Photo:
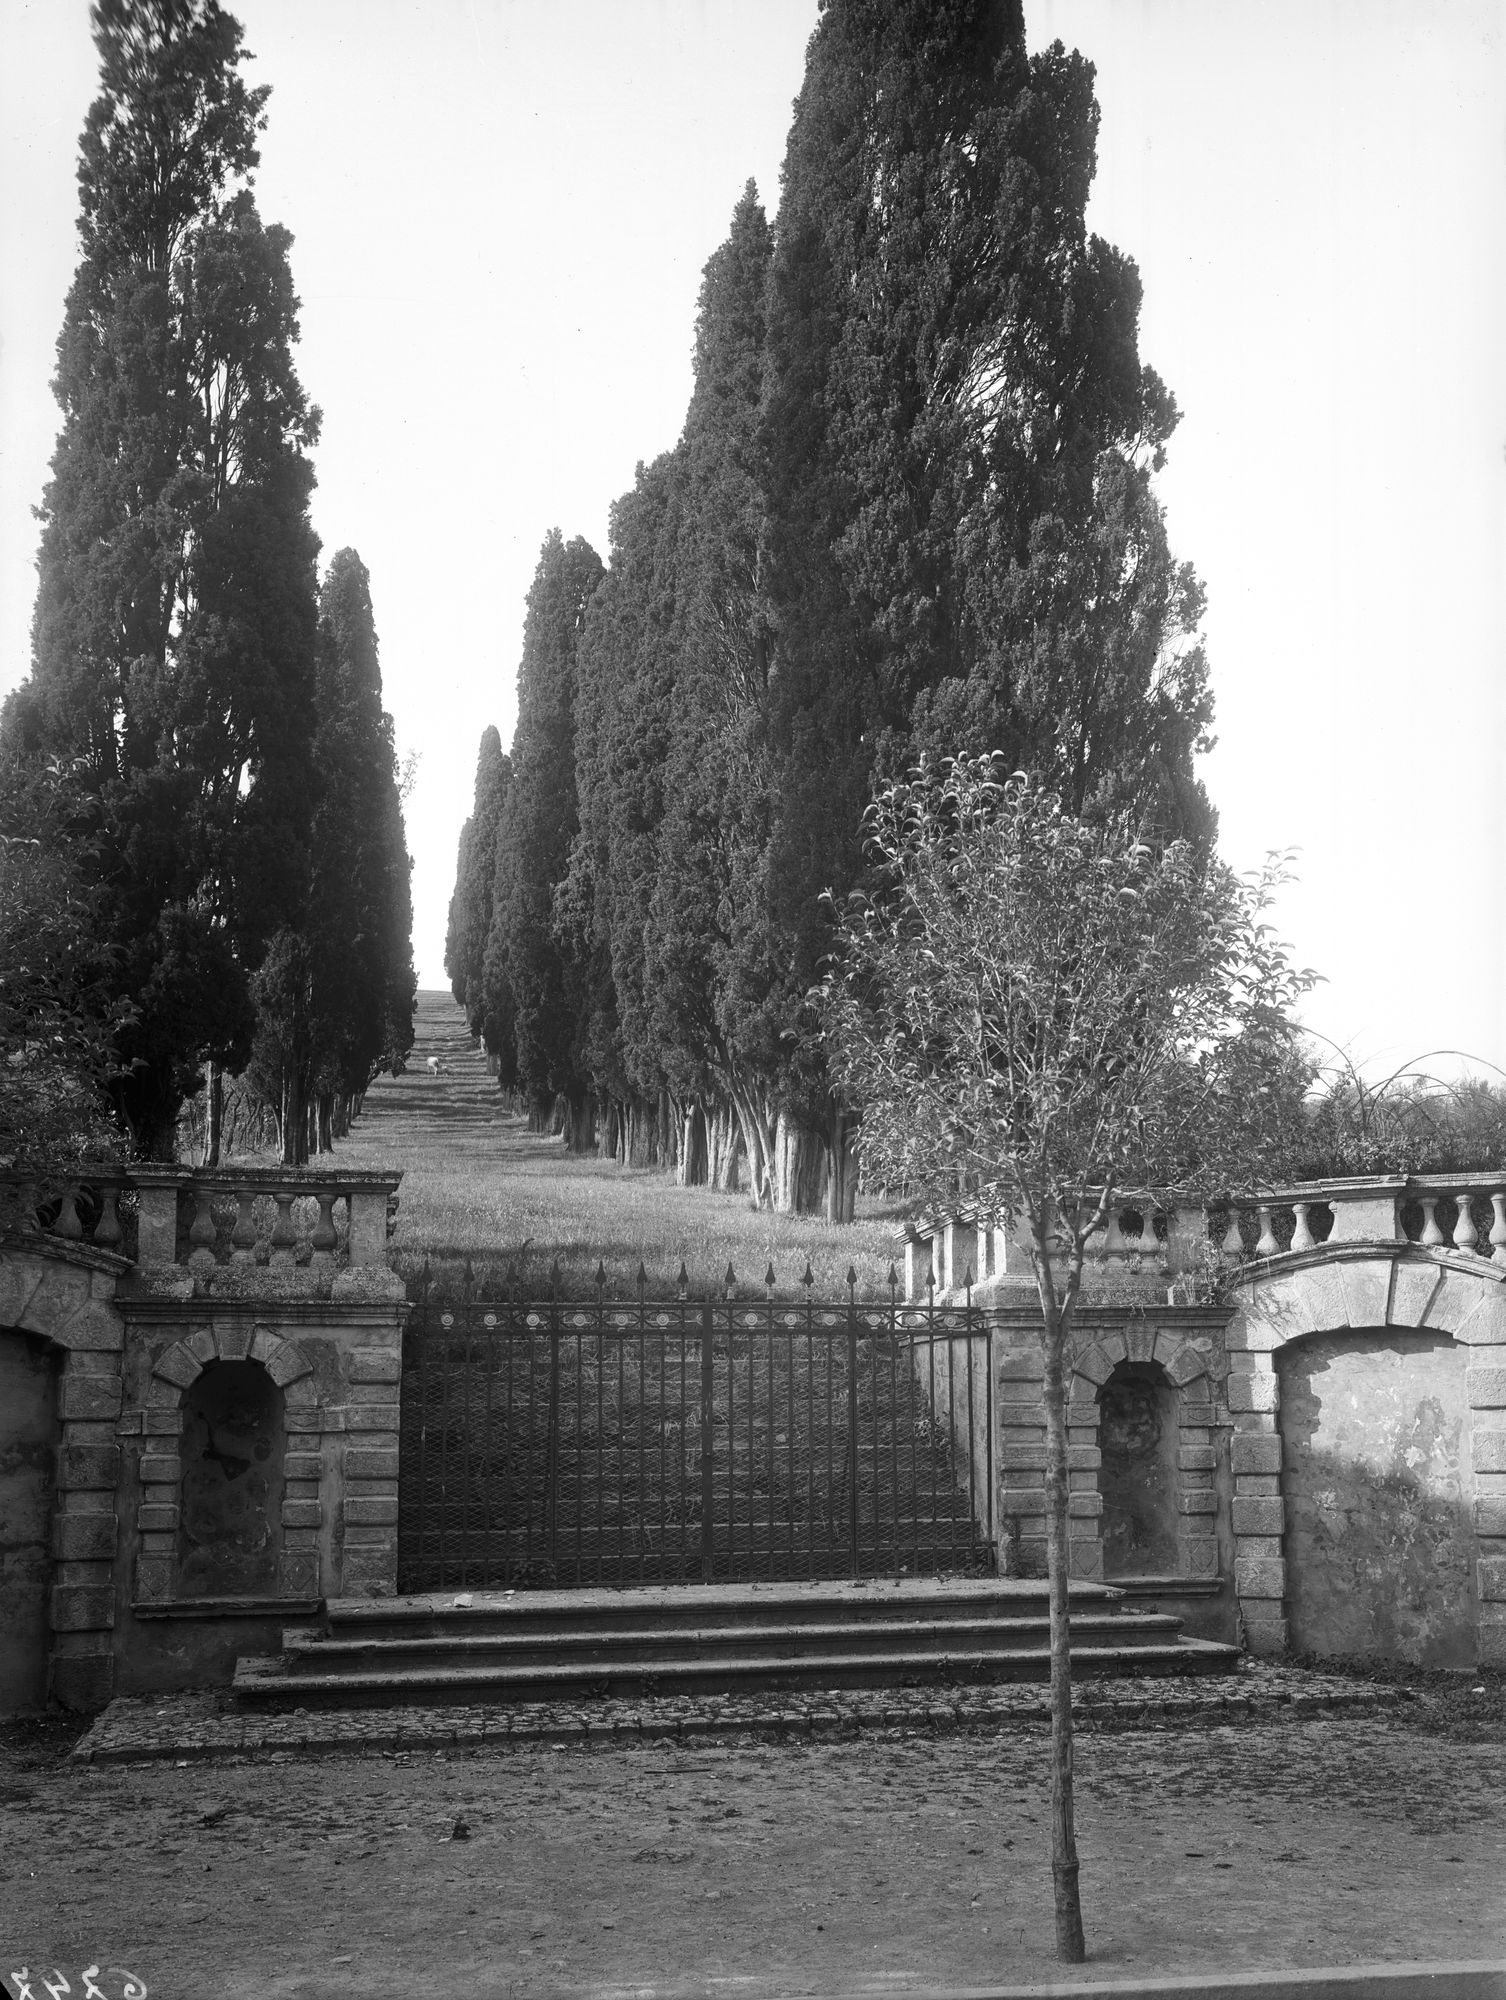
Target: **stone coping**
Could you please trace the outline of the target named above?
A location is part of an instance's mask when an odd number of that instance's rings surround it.
[[[566,1748],[626,1747],[650,1738],[695,1739],[747,1736],[833,1740],[877,1731],[994,1730],[1049,1723],[1049,1691],[1042,1682],[848,1691],[613,1699],[592,1703],[469,1704],[244,1711],[226,1691],[117,1697],[71,1752],[81,1763],[190,1762],[231,1758],[281,1760],[314,1755],[420,1755],[542,1746]],[[1257,1663],[1233,1674],[1183,1678],[1103,1679],[1074,1684],[1074,1714],[1078,1727],[1158,1727],[1317,1718],[1407,1703],[1417,1698],[1401,1687]]]
[[[1506,1960],[1390,1963],[1166,1976],[1132,1977],[1105,1981],[1073,1979],[1041,1984],[941,1989],[905,1989],[902,2000],[1064,2000],[1069,1994],[1079,2000],[1506,2000]],[[848,2000],[848,1996],[831,1996],[829,2000]]]

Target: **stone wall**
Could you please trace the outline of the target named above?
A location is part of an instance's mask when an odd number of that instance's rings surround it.
[[[116,1685],[122,1691],[192,1685],[227,1676],[238,1653],[278,1649],[283,1625],[311,1615],[322,1597],[389,1595],[396,1590],[398,1405],[403,1308],[393,1298],[365,1302],[172,1299],[148,1296],[122,1297],[126,1331],[119,1435],[123,1513],[116,1568]],[[185,1535],[184,1486],[204,1468],[184,1462],[185,1420],[196,1392],[223,1369],[258,1368],[280,1395],[280,1421],[265,1434],[281,1451],[281,1462],[264,1464],[266,1492],[276,1495],[277,1517],[265,1523],[266,1584],[250,1589],[232,1537],[226,1539],[218,1575],[211,1552]],[[195,1451],[221,1459],[228,1449],[193,1424]],[[255,1539],[242,1528],[240,1544],[249,1549]]]
[[[1069,1382],[1068,1443],[1071,1573],[1085,1579],[1106,1580],[1102,1433],[1105,1385],[1129,1372],[1159,1386],[1174,1434],[1158,1441],[1154,1463],[1166,1473],[1162,1503],[1176,1520],[1175,1561],[1117,1573],[1111,1580],[1181,1616],[1189,1633],[1232,1640],[1237,1632],[1231,1573],[1229,1414],[1224,1392],[1226,1308],[1084,1305],[1076,1315]],[[996,1469],[1001,1566],[1028,1577],[1046,1574],[1045,1474],[1046,1452],[1038,1310],[1022,1305],[995,1311]]]

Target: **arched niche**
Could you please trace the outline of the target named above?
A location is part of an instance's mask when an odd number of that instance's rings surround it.
[[[178,1528],[177,1594],[181,1597],[271,1596],[277,1589],[282,1540],[285,1434],[284,1392],[260,1361],[238,1359],[210,1361],[182,1394],[182,1476]]]
[[[1115,1365],[1098,1390],[1099,1490],[1104,1504],[1100,1523],[1104,1578],[1176,1575],[1181,1565],[1181,1529],[1178,1496],[1178,1390],[1159,1363],[1125,1360]]]

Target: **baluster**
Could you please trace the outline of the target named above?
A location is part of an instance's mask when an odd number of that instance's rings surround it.
[[[1491,1197],[1494,1219],[1489,1235],[1489,1240],[1493,1246],[1491,1257],[1494,1263],[1506,1264],[1506,1193],[1496,1191]]]
[[[254,1212],[254,1192],[242,1189],[236,1193],[237,1213],[231,1236],[231,1261],[238,1265],[249,1265],[255,1262],[257,1234]]]
[[[1439,1196],[1420,1195],[1419,1199],[1425,1215],[1425,1222],[1420,1241],[1426,1246],[1439,1246],[1444,1244],[1445,1238],[1436,1218],[1436,1209]]]
[[[1309,1225],[1308,1219],[1311,1203],[1307,1202],[1294,1203],[1295,1224],[1292,1245],[1292,1251],[1304,1251],[1314,1249],[1316,1244]]]
[[[314,1197],[318,1204],[319,1213],[311,1235],[311,1265],[318,1270],[326,1269],[332,1264],[338,1238],[331,1211],[336,1197],[332,1192],[320,1191]]]
[[[1107,1213],[1107,1225],[1101,1253],[1105,1259],[1122,1258],[1127,1255],[1127,1248],[1121,1227],[1120,1212],[1117,1207],[1111,1207]]]
[[[1458,1212],[1452,1240],[1457,1251],[1473,1252],[1478,1239],[1478,1231],[1472,1217],[1470,1206],[1470,1193],[1466,1188],[1456,1196]]]
[[[93,1233],[93,1240],[96,1245],[112,1250],[123,1242],[123,1230],[120,1222],[118,1210],[119,1191],[114,1185],[104,1185],[100,1190],[101,1212]]]
[[[77,1212],[77,1205],[81,1189],[71,1183],[63,1191],[60,1197],[59,1213],[53,1225],[52,1234],[72,1242],[82,1240],[84,1232],[82,1223]]]
[[[1159,1259],[1162,1249],[1155,1227],[1155,1217],[1153,1208],[1148,1202],[1142,1213],[1142,1221],[1141,1232],[1135,1247],[1142,1258]]]
[[[187,1261],[191,1269],[202,1272],[215,1266],[216,1227],[211,1210],[212,1192],[208,1187],[198,1186],[193,1190],[195,1201],[195,1214],[188,1233],[191,1247]]]
[[[1228,1226],[1220,1247],[1223,1255],[1239,1259],[1243,1254],[1244,1248],[1238,1211],[1231,1208]]]
[[[295,1263],[297,1236],[291,1213],[295,1194],[289,1190],[278,1190],[274,1194],[277,1212],[271,1235],[271,1262],[274,1267],[288,1268]]]
[[[1267,1258],[1279,1254],[1279,1244],[1274,1234],[1272,1223],[1272,1204],[1262,1203],[1257,1205],[1257,1212],[1260,1228],[1260,1233],[1256,1248],[1257,1257]]]

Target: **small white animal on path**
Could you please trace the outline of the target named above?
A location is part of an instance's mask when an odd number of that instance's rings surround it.
[[[441,1071],[442,1066],[439,1058],[432,1056],[427,1059],[427,1068],[430,1075],[437,1076]]]

